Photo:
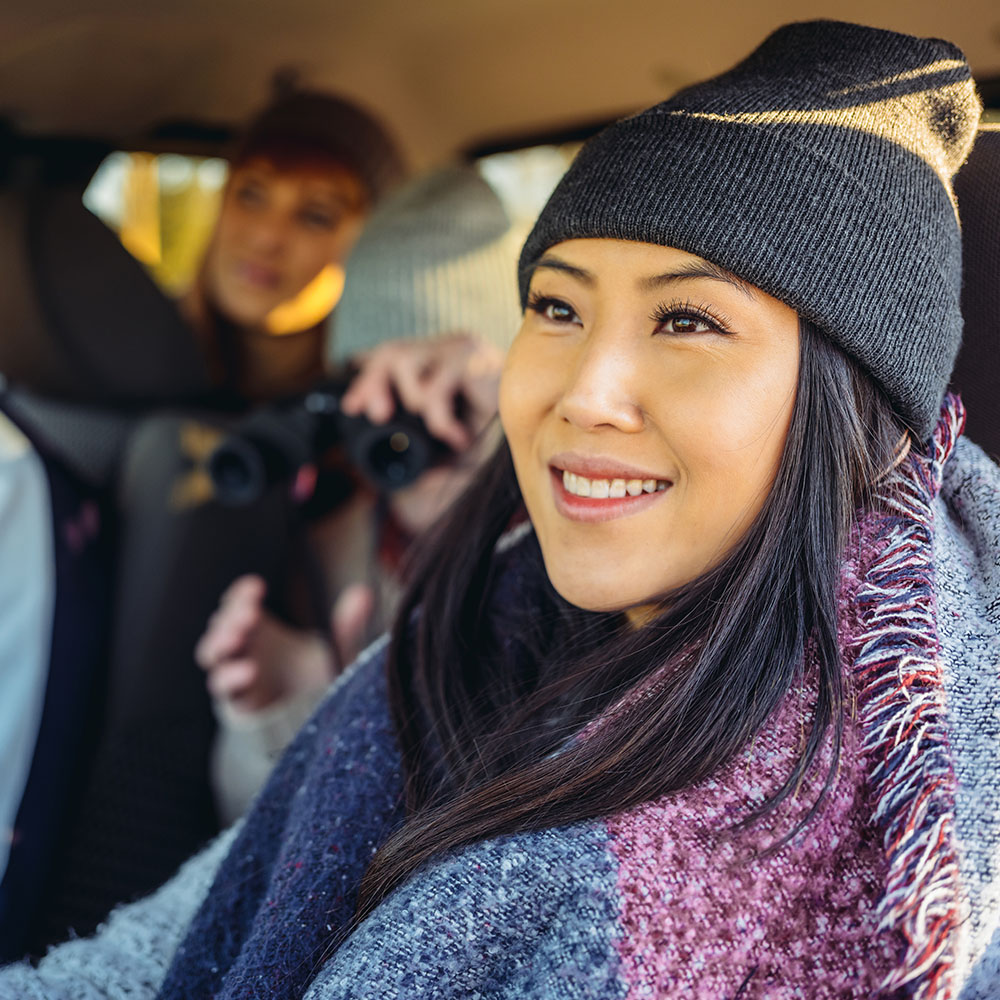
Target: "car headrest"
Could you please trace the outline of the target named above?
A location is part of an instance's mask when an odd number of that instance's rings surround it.
[[[192,333],[173,305],[120,243],[115,235],[83,206],[77,188],[35,188],[28,190],[14,187],[0,192],[0,372],[12,383],[53,399],[113,407],[139,408],[200,398],[210,389],[208,374]]]
[[[963,230],[963,280],[962,309],[965,322],[962,346],[952,378],[952,387],[960,392],[968,410],[967,435],[995,458],[1000,457],[1000,124],[982,125],[969,159],[956,176],[954,184]]]

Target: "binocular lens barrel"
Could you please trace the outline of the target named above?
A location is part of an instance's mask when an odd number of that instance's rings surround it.
[[[339,411],[339,392],[314,390],[298,403],[262,408],[243,420],[209,457],[208,469],[217,499],[224,504],[240,507],[254,502],[276,483],[291,481],[302,466],[315,461],[330,447],[340,442],[359,473],[378,490],[386,492],[407,486],[449,451],[444,444],[431,436],[420,419],[403,411],[387,424],[373,424],[364,417],[347,416]],[[316,403],[321,395],[325,405]]]

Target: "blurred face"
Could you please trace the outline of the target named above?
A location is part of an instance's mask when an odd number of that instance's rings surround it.
[[[264,158],[253,158],[235,169],[229,181],[213,238],[203,265],[204,290],[210,302],[229,320],[246,326],[259,325],[274,308],[299,294],[327,265],[343,263],[359,234],[366,214],[363,185],[351,171],[334,165],[305,165],[291,169],[279,169]]]
[[[793,408],[798,374],[798,317],[792,309],[703,259],[673,248],[616,240],[571,240],[549,248],[534,272],[522,327],[509,353],[501,383],[500,412],[521,489],[554,587],[568,601],[587,610],[625,610],[636,624],[655,608],[658,598],[717,565],[738,542],[762,507],[776,475]]]

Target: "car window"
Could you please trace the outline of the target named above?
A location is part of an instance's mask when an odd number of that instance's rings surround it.
[[[180,295],[192,280],[214,225],[229,167],[224,159],[179,154],[117,151],[104,158],[82,196],[85,206],[118,234],[124,247],[141,262],[167,295]],[[496,190],[516,229],[527,232],[544,203],[576,153],[579,142],[538,145],[479,157],[475,162],[485,179]]]
[[[190,282],[210,236],[228,171],[226,161],[220,158],[118,151],[106,156],[82,196],[85,206],[117,233],[126,249],[144,265],[163,290],[171,295],[180,294]]]

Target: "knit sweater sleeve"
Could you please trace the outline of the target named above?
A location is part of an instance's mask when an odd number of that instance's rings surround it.
[[[210,845],[180,868],[176,876],[155,893],[138,902],[116,909],[93,938],[72,940],[50,950],[37,967],[22,962],[0,969],[0,1000],[151,1000],[157,993],[189,923],[211,886],[216,870],[227,853],[238,830],[239,823],[216,838]]]

